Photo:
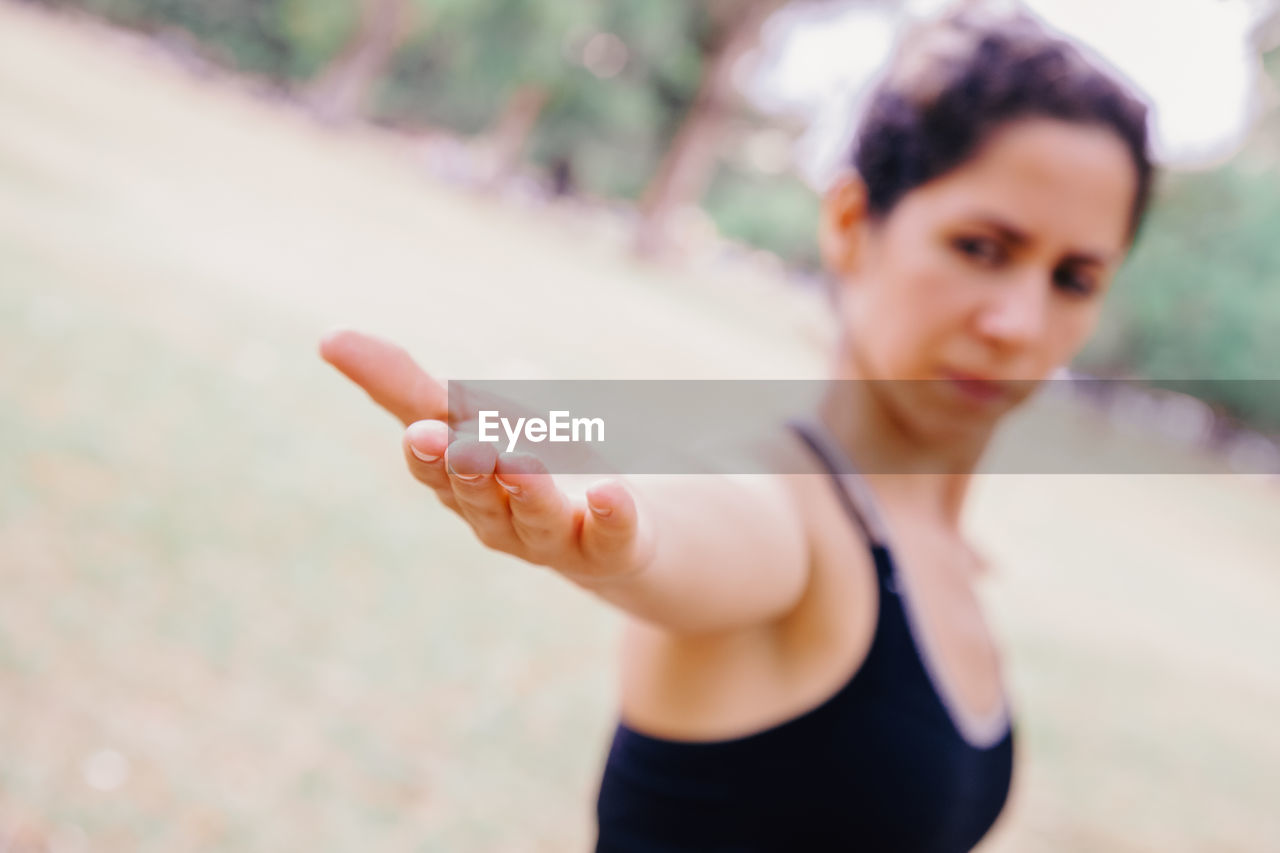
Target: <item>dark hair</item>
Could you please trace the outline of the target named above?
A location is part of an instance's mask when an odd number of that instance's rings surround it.
[[[1153,172],[1147,145],[1147,106],[1106,73],[1088,61],[1073,44],[1049,34],[1037,20],[1022,12],[994,17],[969,8],[918,27],[903,41],[895,61],[872,95],[854,143],[853,164],[867,186],[869,213],[882,220],[905,194],[968,161],[999,126],[1020,118],[1043,117],[1101,126],[1114,131],[1128,148],[1137,174],[1137,189],[1130,217],[1129,238],[1135,239],[1152,190]]]

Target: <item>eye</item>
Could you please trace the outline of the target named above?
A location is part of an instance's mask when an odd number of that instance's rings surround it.
[[[1072,296],[1083,297],[1089,296],[1097,290],[1098,284],[1095,276],[1077,267],[1068,266],[1055,269],[1053,281],[1056,288]]]
[[[985,237],[958,237],[953,242],[953,246],[962,254],[983,266],[995,266],[1006,258],[1003,246],[996,240]]]

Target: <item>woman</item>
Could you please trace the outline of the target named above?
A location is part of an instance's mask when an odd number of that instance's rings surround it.
[[[871,100],[856,143],[852,169],[824,198],[820,239],[823,258],[838,285],[839,346],[832,369],[833,381],[817,412],[782,425],[752,449],[778,474],[598,482],[577,499],[558,489],[537,459],[450,435],[443,388],[394,347],[348,332],[327,337],[322,354],[405,422],[404,453],[412,473],[471,524],[483,544],[556,570],[632,615],[624,647],[621,713],[598,798],[599,851],[748,850],[960,851],[976,846],[1003,809],[1011,781],[1014,738],[997,655],[973,593],[976,561],[959,528],[969,478],[1000,419],[1081,348],[1095,325],[1106,290],[1138,229],[1151,184],[1143,105],[1028,18],[983,19],[967,12],[932,24],[909,38]],[[881,473],[860,477],[852,461]]]

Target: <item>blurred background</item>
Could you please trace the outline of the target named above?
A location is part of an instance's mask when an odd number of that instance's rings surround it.
[[[861,99],[902,25],[946,3],[714,0],[0,0],[0,851],[350,850],[569,851],[590,845],[595,788],[613,723],[618,616],[567,583],[483,548],[403,472],[396,424],[317,358],[316,341],[331,324],[352,325],[399,340],[436,376],[462,378],[820,378],[831,331],[814,242],[818,192],[840,162]],[[1205,472],[1186,476],[996,476],[979,484],[968,522],[994,566],[985,590],[1023,731],[1013,800],[984,851],[1280,851],[1280,464],[1280,395],[1268,391],[1280,369],[1280,3],[1239,0],[1041,0],[1030,7],[1122,73],[1151,100],[1163,178],[1145,233],[1109,299],[1105,324],[1073,370],[1103,378],[1197,380],[1198,399],[1132,391],[1078,403],[1098,442],[1164,445]]]

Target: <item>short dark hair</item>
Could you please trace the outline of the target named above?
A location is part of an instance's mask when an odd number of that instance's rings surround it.
[[[1135,240],[1149,201],[1154,172],[1148,149],[1147,106],[1113,77],[1089,61],[1072,43],[1050,34],[1039,21],[1024,12],[992,16],[970,7],[916,27],[903,41],[887,73],[871,95],[854,143],[852,163],[867,187],[869,214],[883,220],[906,193],[966,163],[997,128],[1016,119],[1043,117],[1099,126],[1114,131],[1129,150],[1137,175],[1137,189],[1131,211],[1128,237]]]

